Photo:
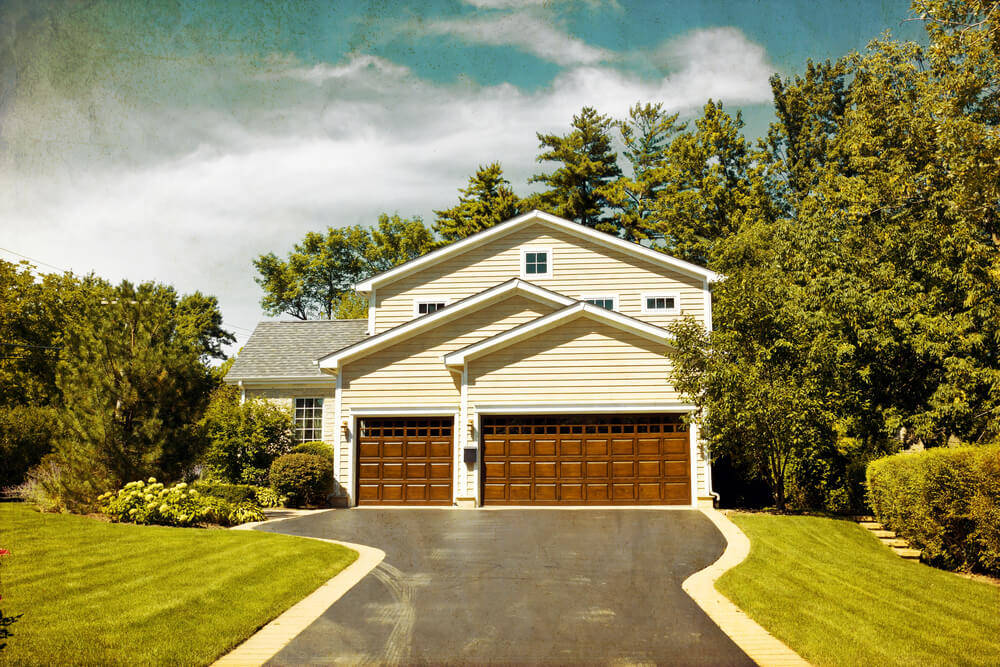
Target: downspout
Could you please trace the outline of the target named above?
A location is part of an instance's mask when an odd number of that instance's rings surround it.
[[[246,391],[243,384],[243,380],[240,380],[236,383],[240,390],[240,405],[244,404],[246,400]]]

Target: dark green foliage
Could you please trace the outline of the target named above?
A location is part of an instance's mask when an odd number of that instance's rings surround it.
[[[517,215],[521,212],[521,203],[504,177],[500,164],[495,162],[485,166],[480,166],[476,173],[470,177],[468,187],[460,190],[459,203],[450,209],[435,211],[437,218],[433,228],[445,243],[456,241],[493,226]]]
[[[261,485],[266,484],[267,471],[275,458],[290,451],[293,443],[293,420],[290,410],[262,398],[253,398],[241,403],[237,387],[223,386],[214,392],[203,419],[204,429],[209,442],[202,459],[210,476],[227,483]]]
[[[321,505],[326,504],[327,499],[333,492],[334,477],[333,472],[333,460],[327,457],[301,453],[283,455],[275,460],[271,467],[269,476],[271,487],[281,494],[287,496],[290,506],[295,507],[306,505]]]
[[[52,449],[53,441],[59,433],[59,415],[56,409],[49,407],[14,406],[7,408],[0,408],[0,483],[0,489],[20,484],[30,468],[38,464]]]
[[[610,131],[613,121],[590,107],[584,107],[579,114],[573,117],[571,132],[563,136],[538,133],[539,146],[546,150],[537,157],[537,162],[553,162],[560,165],[551,174],[539,174],[532,177],[530,182],[542,183],[550,189],[528,199],[525,208],[536,208],[602,231],[615,232],[615,227],[604,212],[608,204],[603,189],[621,174],[616,155],[612,150]]]
[[[1000,575],[1000,446],[942,448],[916,453],[903,453],[873,461],[867,471],[870,504],[878,520],[923,551],[924,559],[943,568]]]
[[[246,484],[233,484],[222,482],[202,481],[198,481],[191,486],[201,494],[220,498],[232,504],[238,504],[246,502],[256,502],[256,491],[259,487]]]
[[[271,252],[253,260],[259,275],[254,279],[264,290],[261,305],[269,315],[289,314],[300,319],[363,317],[367,308],[353,300],[352,285],[361,280],[428,252],[432,245],[432,234],[419,217],[409,219],[382,214],[373,228],[358,225],[338,228],[328,227],[325,233],[309,232],[283,260]]]
[[[304,442],[296,445],[292,448],[291,453],[303,453],[326,457],[332,460],[333,456],[333,446],[329,443],[321,441],[313,441],[309,442]]]

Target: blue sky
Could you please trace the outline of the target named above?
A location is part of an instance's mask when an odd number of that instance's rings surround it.
[[[499,159],[517,191],[527,193],[538,147],[535,132],[562,132],[584,104],[619,118],[637,101],[655,101],[691,119],[709,97],[743,111],[750,137],[762,134],[771,118],[769,75],[800,72],[807,59],[837,58],[889,30],[898,38],[922,39],[920,25],[906,22],[908,1],[618,1],[456,0],[418,3],[362,2],[50,2],[0,1],[0,257],[17,260],[17,252],[53,266],[115,279],[157,280],[219,296],[226,320],[243,342],[261,314],[251,261],[261,252],[286,252],[305,232],[335,225],[373,222],[382,211],[433,218],[433,209],[448,207],[477,165]]]

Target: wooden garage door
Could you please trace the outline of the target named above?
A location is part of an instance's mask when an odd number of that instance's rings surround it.
[[[483,504],[588,505],[690,504],[691,500],[690,485],[689,434],[679,414],[637,415],[509,416],[485,417],[483,423]]]
[[[442,418],[360,418],[358,426],[358,503],[362,505],[452,505],[453,417]]]

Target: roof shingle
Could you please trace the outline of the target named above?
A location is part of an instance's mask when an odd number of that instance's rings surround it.
[[[353,320],[332,320],[265,322],[259,323],[226,375],[227,383],[242,380],[274,378],[313,378],[322,376],[320,369],[314,362],[320,357],[358,342],[367,336],[368,320],[357,319]]]

